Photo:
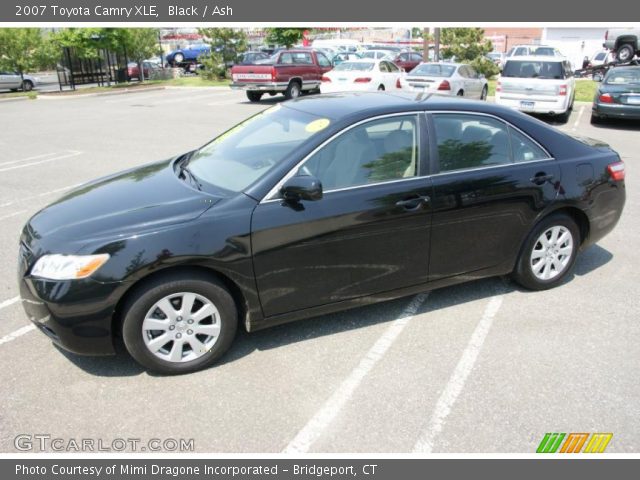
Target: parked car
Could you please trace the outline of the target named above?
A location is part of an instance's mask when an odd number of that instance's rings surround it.
[[[603,238],[618,223],[625,201],[625,168],[617,152],[600,142],[576,138],[518,112],[488,103],[429,96],[358,92],[296,99],[261,112],[190,153],[103,178],[72,191],[34,215],[21,232],[19,247],[19,281],[23,307],[37,328],[62,348],[83,354],[112,354],[114,338],[121,335],[131,356],[146,368],[164,373],[185,373],[210,366],[228,350],[239,326],[249,331],[480,278],[508,274],[527,289],[542,290],[558,286],[569,277],[579,252]]]
[[[555,47],[544,45],[525,44],[521,45],[516,45],[509,49],[502,59],[501,67],[503,67],[507,60],[514,57],[531,56],[548,56],[564,58],[561,52]]]
[[[636,55],[640,55],[640,44],[639,40],[640,34],[640,28],[628,29],[618,28],[620,29],[611,29],[606,31],[603,46],[611,51],[615,52],[617,61],[624,63],[631,61]]]
[[[501,52],[490,52],[485,55],[487,59],[491,60],[493,63],[499,66],[503,65],[504,60],[505,56],[505,53]]]
[[[245,90],[249,100],[253,102],[259,101],[265,92],[272,95],[282,92],[287,99],[296,98],[303,92],[319,92],[320,85],[322,76],[332,68],[330,60],[322,53],[313,49],[281,50],[267,62],[256,65],[236,65],[231,69],[232,81],[231,88]]]
[[[436,93],[442,95],[456,95],[485,100],[488,93],[488,83],[485,77],[477,72],[471,65],[455,63],[424,63],[414,69],[401,80],[401,85],[403,90],[414,92]]]
[[[596,92],[592,108],[591,123],[598,123],[607,118],[623,118],[635,120],[640,120],[640,66],[622,66],[609,69],[604,78],[598,77],[593,78],[602,81]]]
[[[175,50],[167,54],[165,58],[167,63],[172,66],[181,66],[186,63],[197,63],[199,57],[209,55],[211,51],[211,47],[206,44],[199,44],[195,45],[192,45],[187,48]]]
[[[22,77],[18,72],[0,71],[0,89],[8,89],[14,91],[20,90],[29,91],[33,90],[34,88],[38,86],[39,80],[35,77],[25,74]]]
[[[527,56],[523,57],[512,57],[507,60],[502,72],[497,81],[495,99],[497,104],[514,108],[524,112],[544,114],[559,116],[562,121],[567,121],[575,99],[575,78],[570,63],[562,57],[538,56]]]
[[[369,50],[363,50],[360,54],[361,58],[366,59],[370,59],[379,60],[386,57],[390,54],[389,50],[367,49]]]
[[[260,51],[248,51],[239,55],[236,64],[241,65],[254,64],[258,61],[262,61],[267,60],[271,57],[265,53]]]
[[[135,78],[136,79],[140,80],[140,71],[138,63],[134,62],[130,62],[127,66],[127,78],[129,81]],[[153,71],[162,67],[158,66],[160,65],[147,61],[142,62],[143,68],[144,78],[149,79]]]
[[[400,79],[403,75],[402,71],[390,61],[384,60],[361,59],[346,61],[338,65],[333,69],[322,76],[321,92],[326,93],[344,91],[375,91],[394,90],[400,88]]]
[[[422,63],[423,59],[422,55],[414,52],[402,52],[398,54],[394,54],[390,55],[386,58],[405,71],[409,72],[421,63]]]
[[[615,54],[607,50],[599,50],[592,55],[589,60],[589,66],[596,67],[611,63],[615,60]]]
[[[346,61],[350,61],[358,59],[362,57],[357,53],[353,52],[340,52],[332,57],[331,62],[334,67]]]

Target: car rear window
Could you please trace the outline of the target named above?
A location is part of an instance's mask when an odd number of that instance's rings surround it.
[[[563,73],[562,62],[540,61],[509,60],[504,67],[501,77],[530,78],[559,79],[564,78]]]
[[[373,69],[374,63],[370,62],[353,62],[347,61],[338,65],[333,69],[336,71],[369,71]]]
[[[423,64],[416,67],[411,73],[413,75],[418,75],[436,77],[450,77],[454,72],[456,67],[448,65],[434,64]]]
[[[628,69],[617,69],[615,68],[609,71],[608,75],[606,76],[605,83],[617,85],[622,84],[640,84],[640,67],[636,68]]]

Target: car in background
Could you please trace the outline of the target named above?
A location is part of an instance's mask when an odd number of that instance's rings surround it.
[[[340,52],[332,57],[331,61],[333,66],[336,66],[346,61],[356,60],[361,58],[360,54],[353,52]]]
[[[448,95],[461,96],[483,100],[486,100],[488,93],[488,83],[485,77],[477,72],[471,65],[456,63],[422,63],[400,80],[403,91],[433,93],[441,95]]]
[[[376,45],[372,45],[366,50],[384,50],[388,52],[400,53],[404,50],[403,47],[393,45],[379,44],[374,44]]]
[[[267,60],[270,58],[269,55],[261,51],[248,51],[238,55],[238,61],[234,64],[243,65],[254,64],[257,62]]]
[[[574,103],[575,93],[575,78],[570,62],[563,57],[541,56],[523,56],[508,58],[496,83],[495,103],[506,106],[528,113],[546,114],[560,117],[561,121],[567,121]]]
[[[388,56],[389,56],[390,52],[389,50],[370,49],[368,50],[364,50],[360,52],[361,58],[366,59],[370,59],[379,60]]]
[[[211,51],[211,47],[206,44],[196,44],[183,49],[175,50],[167,54],[165,58],[167,63],[172,66],[180,66],[186,63],[197,63],[199,57],[209,55]]]
[[[522,45],[516,45],[509,49],[502,59],[501,67],[504,67],[505,62],[510,58],[514,57],[531,56],[537,55],[540,56],[565,57],[556,47],[544,45],[524,44]]]
[[[635,120],[640,120],[640,66],[622,66],[609,69],[604,78],[595,76],[594,79],[601,82],[596,92],[592,107],[591,122],[595,124],[607,118],[623,118]]]
[[[0,89],[6,89],[14,91],[21,90],[26,91],[30,91],[37,87],[39,82],[39,79],[30,75],[25,74],[21,77],[20,73],[7,71],[0,71]]]
[[[596,67],[604,65],[611,63],[615,60],[615,54],[607,50],[599,50],[593,54],[589,60],[589,67]]]
[[[404,73],[400,68],[387,60],[359,59],[344,62],[338,65],[333,69],[322,76],[321,93],[325,93],[351,91],[391,91],[401,88],[400,81]]]
[[[568,281],[579,253],[613,231],[625,207],[625,167],[618,154],[604,143],[577,138],[513,110],[482,102],[427,96],[361,92],[302,98],[282,103],[258,113],[189,153],[98,179],[69,192],[28,219],[16,247],[21,304],[34,327],[60,347],[79,354],[114,355],[120,338],[134,359],[148,369],[167,374],[187,373],[213,365],[231,346],[238,329],[255,330],[486,277],[511,275],[517,283],[531,290],[547,290]],[[539,297],[541,311],[549,310],[549,293]],[[35,351],[43,346],[39,339],[26,339]],[[287,336],[281,329],[270,337]]]
[[[135,79],[140,80],[140,70],[139,66],[137,62],[129,62],[127,65],[127,77],[128,81]],[[162,68],[159,64],[146,60],[142,62],[143,69],[144,79],[149,79],[153,71]]]
[[[401,52],[397,54],[392,54],[386,57],[387,60],[389,60],[402,69],[408,73],[421,63],[423,62],[423,57],[419,53],[413,52]]]
[[[632,60],[636,55],[640,55],[640,44],[639,40],[640,36],[640,28],[633,29],[611,29],[606,31],[603,46],[611,51],[615,52],[617,61],[621,63],[626,63]]]
[[[502,66],[505,57],[505,53],[501,52],[489,52],[484,56],[498,66]]]

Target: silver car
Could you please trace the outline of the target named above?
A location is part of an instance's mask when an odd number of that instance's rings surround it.
[[[404,77],[400,78],[401,88],[406,91],[415,92],[433,93],[443,95],[462,96],[482,100],[486,100],[488,89],[487,81],[483,74],[479,74],[470,64],[449,63],[443,62],[441,63],[422,63],[416,67]]]
[[[37,78],[29,75],[23,75],[23,79],[17,72],[12,72],[0,71],[0,90],[7,89],[14,91],[20,90],[29,91],[35,88],[38,84]]]

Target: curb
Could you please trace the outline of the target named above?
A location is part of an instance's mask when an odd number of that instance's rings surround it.
[[[140,93],[144,92],[165,90],[166,86],[157,86],[159,87],[137,88],[132,89],[126,88],[119,89],[112,91],[88,93],[68,94],[67,95],[61,94],[48,94],[44,93],[39,95],[37,99],[56,100],[60,100],[76,98],[84,98],[91,97],[108,96]]]
[[[32,100],[32,99],[26,96],[15,96],[17,97],[0,98],[0,103],[7,102],[12,102],[28,100]],[[38,95],[39,96],[35,98],[37,98],[40,96]]]

